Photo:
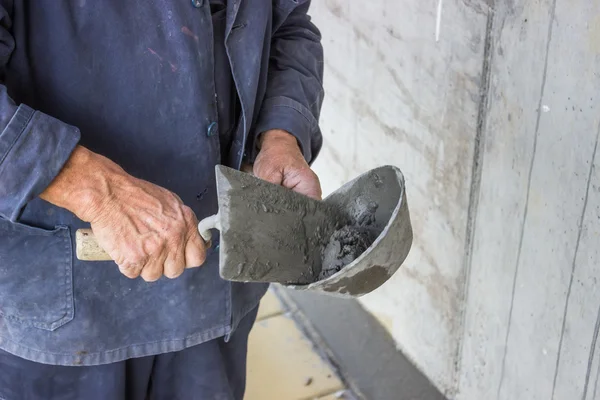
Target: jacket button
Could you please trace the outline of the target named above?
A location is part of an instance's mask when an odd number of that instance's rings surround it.
[[[200,8],[203,4],[204,0],[191,0],[192,5],[196,8]]]
[[[218,127],[216,122],[213,122],[208,126],[207,131],[207,136],[210,137],[216,135],[218,130]]]

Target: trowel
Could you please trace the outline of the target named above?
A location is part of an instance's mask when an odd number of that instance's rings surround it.
[[[404,179],[399,169],[392,166],[376,168],[348,183],[322,201],[315,200],[257,178],[250,174],[219,165],[215,167],[219,210],[217,214],[200,221],[198,229],[205,242],[212,242],[214,229],[220,230],[219,257],[219,271],[222,278],[230,281],[279,283],[297,290],[314,290],[344,296],[359,296],[370,292],[385,282],[401,265],[407,256],[412,243],[412,231],[404,187]],[[110,256],[99,247],[91,230],[77,230],[76,238],[77,258],[86,261],[110,260]]]

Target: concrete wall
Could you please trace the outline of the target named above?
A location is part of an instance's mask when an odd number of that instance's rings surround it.
[[[381,164],[395,164],[404,171],[415,236],[413,249],[405,265],[384,287],[362,299],[362,304],[388,326],[400,348],[451,399],[600,399],[600,389],[595,390],[600,366],[600,343],[597,339],[600,322],[600,265],[600,171],[595,167],[600,161],[597,149],[600,115],[600,2],[587,0],[516,0],[497,2],[478,0],[382,0],[362,3],[348,0],[314,0],[311,13],[324,35],[327,96],[321,121],[326,145],[315,167],[328,193],[357,175]]]

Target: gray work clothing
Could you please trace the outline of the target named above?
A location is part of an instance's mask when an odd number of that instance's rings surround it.
[[[219,99],[231,95],[219,92],[210,6],[206,0],[62,0],[0,0],[0,163],[0,349],[35,362],[60,365],[95,365],[179,350],[231,334],[243,316],[255,307],[266,286],[222,281],[218,274],[218,253],[213,251],[202,268],[188,270],[179,278],[148,283],[123,277],[113,262],[80,262],[74,255],[74,230],[88,226],[68,211],[44,202],[38,196],[59,172],[78,143],[115,161],[133,176],[153,182],[178,194],[200,219],[216,212],[214,166],[220,163],[239,168],[242,161],[253,162],[257,135],[269,129],[284,129],[296,136],[308,161],[314,160],[322,141],[317,121],[322,100],[322,50],[319,33],[307,16],[309,0],[230,0],[225,9],[224,45],[240,105],[225,157],[220,156]]]

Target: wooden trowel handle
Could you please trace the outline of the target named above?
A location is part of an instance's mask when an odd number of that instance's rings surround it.
[[[113,259],[99,245],[93,232],[91,229],[80,229],[76,231],[76,255],[79,260],[84,261],[110,261]],[[214,215],[204,219],[199,223],[198,228],[200,234],[209,247],[212,237],[211,229],[220,229],[219,220],[218,215]]]
[[[91,229],[80,229],[76,231],[76,255],[79,260],[86,261],[111,261],[112,259],[99,245],[93,232]]]

